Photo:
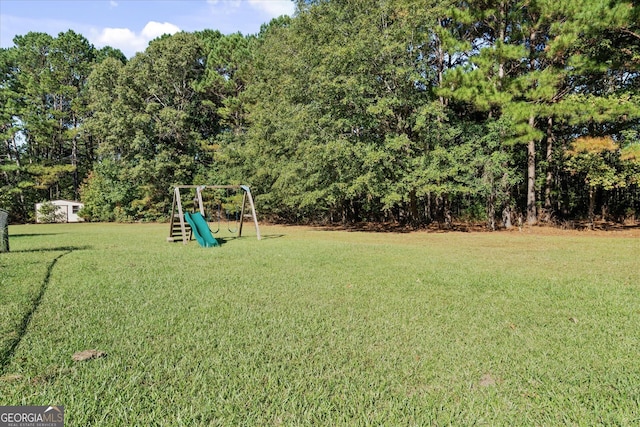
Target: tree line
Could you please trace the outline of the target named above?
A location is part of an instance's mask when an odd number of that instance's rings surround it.
[[[129,59],[112,47],[97,49],[82,36],[70,30],[55,37],[33,31],[14,39],[14,47],[0,50],[0,187],[0,206],[10,211],[14,221],[32,220],[34,203],[56,198],[81,199],[85,204],[82,215],[94,221],[166,221],[171,209],[171,186],[178,184],[250,184],[261,215],[284,222],[391,222],[415,226],[458,221],[484,221],[491,230],[518,221],[530,223],[604,219],[617,221],[635,220],[640,210],[640,6],[628,1],[473,0],[469,1],[397,0],[299,0],[295,16],[276,18],[255,35],[225,34],[213,30],[167,35],[152,41],[146,50]]]

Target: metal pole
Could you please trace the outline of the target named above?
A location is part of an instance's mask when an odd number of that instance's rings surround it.
[[[0,253],[5,252],[9,252],[9,243],[8,222],[8,212],[4,210],[0,209]]]

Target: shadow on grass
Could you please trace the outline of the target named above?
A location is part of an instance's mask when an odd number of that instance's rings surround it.
[[[633,224],[605,221],[594,221],[592,224],[585,220],[580,221],[565,221],[560,224],[560,227],[564,229],[586,230],[603,231],[633,231],[640,230],[640,223]]]
[[[256,236],[244,236],[240,237],[236,236],[230,236],[228,237],[217,237],[216,239],[220,245],[222,245],[228,242],[233,241],[239,239],[256,239]],[[267,235],[261,235],[261,240],[266,240],[280,238],[285,236],[285,234],[269,234]]]
[[[287,236],[284,234],[269,234],[267,235],[261,235],[261,239],[264,240],[281,238]]]
[[[325,224],[312,225],[313,228],[320,231],[339,231],[360,232],[383,233],[409,233],[415,231],[428,229],[428,227],[417,227],[409,225],[394,223],[359,222],[355,223]],[[452,229],[447,229],[443,231],[455,231]]]
[[[629,232],[640,235],[640,223],[630,224],[608,221],[598,221],[591,224],[584,221],[566,221],[555,223],[542,223],[532,226],[526,225],[522,227],[513,226],[509,230],[501,226],[492,231],[484,222],[470,222],[450,223],[434,222],[428,225],[413,226],[396,223],[363,222],[342,224],[313,224],[309,226],[320,231],[338,231],[384,233],[408,233],[419,231],[434,233],[467,232],[503,232],[520,231],[524,228],[530,231],[542,230],[573,231],[598,231],[615,233],[616,232]]]
[[[16,331],[16,338],[10,342],[6,349],[0,349],[0,374],[3,374],[17,347],[26,333],[29,324],[34,314],[38,308],[41,302],[49,284],[52,272],[57,262],[63,257],[71,253],[75,250],[65,246],[66,249],[53,249],[59,251],[65,251],[53,259],[47,268],[46,274],[40,287],[38,294],[34,300],[32,305],[23,317]],[[44,249],[46,251],[51,249]]]
[[[88,250],[94,248],[91,246],[60,246],[62,247],[40,248],[29,249],[15,250],[11,250],[10,253],[28,253],[49,252],[69,252],[81,250]]]
[[[21,238],[30,237],[49,236],[58,235],[62,233],[36,233],[30,234],[32,233],[12,234],[10,233],[9,237],[12,238]]]

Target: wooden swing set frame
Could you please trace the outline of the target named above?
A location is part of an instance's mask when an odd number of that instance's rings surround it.
[[[243,195],[240,212],[238,229],[238,237],[242,237],[242,232],[245,213],[245,207],[248,200],[251,214],[255,227],[258,241],[261,237],[254,203],[250,189],[247,185],[180,185],[173,188],[173,197],[172,210],[170,218],[170,226],[169,237],[167,237],[167,242],[173,242],[179,239],[176,232],[177,219],[180,225],[181,237],[183,244],[187,244],[191,237],[187,230],[188,225],[185,220],[180,191],[182,189],[195,189],[200,214],[204,217],[205,215],[202,193],[203,189],[214,189],[239,190],[243,190]]]

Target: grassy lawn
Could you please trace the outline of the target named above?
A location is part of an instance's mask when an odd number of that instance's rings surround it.
[[[0,255],[0,405],[64,405],[67,426],[162,425],[523,425],[636,425],[640,423],[640,238],[589,234],[543,235],[536,233],[364,233],[293,227],[262,227],[263,238],[228,239],[221,248],[201,249],[197,244],[165,243],[168,225],[69,224],[9,226],[12,252]],[[88,348],[107,352],[106,357],[80,362],[71,360],[74,353]]]

